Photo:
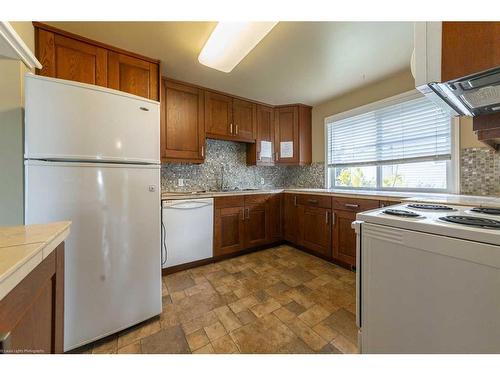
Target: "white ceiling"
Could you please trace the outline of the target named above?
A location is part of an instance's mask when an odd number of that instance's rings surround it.
[[[170,77],[272,104],[279,104],[299,102],[314,105],[392,75],[403,70],[409,70],[409,63],[413,46],[413,24],[409,22],[281,22],[230,73],[223,73],[201,65],[198,61],[198,55],[215,24],[214,22],[49,22],[55,26],[97,40],[161,60],[163,75]]]

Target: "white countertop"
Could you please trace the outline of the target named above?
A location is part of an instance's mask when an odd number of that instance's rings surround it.
[[[244,191],[244,190],[217,192],[192,193],[186,192],[162,192],[162,199],[184,199],[203,198],[257,194],[274,194],[283,192],[287,193],[302,194],[309,194],[355,198],[374,199],[392,201],[408,201],[426,203],[432,203],[449,204],[465,206],[480,206],[500,208],[500,197],[463,195],[453,194],[419,193],[370,190],[325,189],[291,188],[293,189],[269,189]]]
[[[65,240],[68,235],[71,222],[66,221],[47,224],[43,224],[0,227],[0,300],[13,289],[61,243]]]

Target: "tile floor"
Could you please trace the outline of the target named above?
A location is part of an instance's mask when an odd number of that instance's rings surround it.
[[[355,274],[318,258],[286,245],[168,275],[163,278],[163,312],[160,316],[76,350],[75,353],[356,353],[357,332],[355,322]]]

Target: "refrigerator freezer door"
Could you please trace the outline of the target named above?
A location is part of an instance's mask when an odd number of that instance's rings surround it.
[[[159,103],[132,95],[97,86],[27,74],[25,78],[25,159],[48,159],[128,162],[159,163],[159,125],[160,121]]]
[[[65,266],[65,313],[64,346],[66,351],[130,326],[161,313],[162,308],[161,293],[160,203],[160,168],[154,165],[141,166],[110,164],[25,161],[26,192],[26,224],[66,220],[72,220],[71,233],[66,241]]]

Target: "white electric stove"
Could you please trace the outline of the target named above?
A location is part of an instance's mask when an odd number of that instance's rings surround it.
[[[408,203],[359,213],[353,225],[357,234],[357,321],[359,329],[359,344],[361,353],[500,353],[500,209]]]

